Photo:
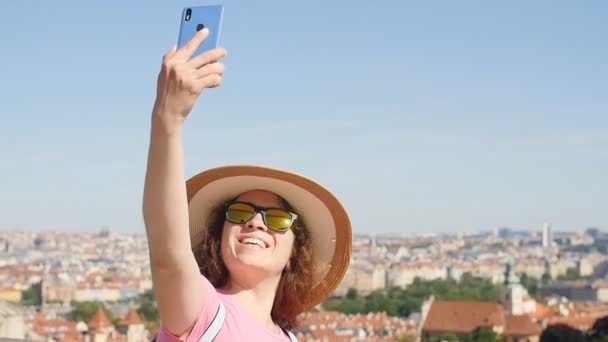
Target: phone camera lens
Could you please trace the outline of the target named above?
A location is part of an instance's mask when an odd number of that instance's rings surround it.
[[[185,20],[188,21],[189,21],[191,17],[192,11],[191,9],[187,9],[186,11]]]

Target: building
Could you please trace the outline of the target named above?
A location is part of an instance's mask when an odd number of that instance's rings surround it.
[[[574,281],[572,282],[561,282],[545,285],[541,285],[539,289],[541,297],[549,297],[554,296],[566,298],[571,301],[598,301],[598,290],[604,290],[603,287],[598,289],[590,283],[582,281]]]
[[[95,315],[88,324],[90,340],[92,342],[105,342],[111,338],[113,339],[117,334],[113,325],[107,317],[103,310],[100,308]]]
[[[422,321],[420,325],[420,335],[423,342],[432,337],[450,333],[455,334],[470,334],[481,328],[488,328],[504,338],[508,342],[537,342],[542,330],[540,325],[534,322],[532,316],[537,311],[536,302],[528,295],[527,291],[520,283],[513,266],[513,262],[509,262],[505,267],[504,276],[504,285],[501,295],[501,303],[489,302],[457,301],[435,301],[433,297],[422,306]]]
[[[386,287],[405,287],[413,283],[416,278],[420,278],[421,280],[448,279],[448,266],[439,263],[423,262],[418,262],[416,263],[396,263],[391,265],[386,272]],[[452,276],[457,276],[455,270],[452,266],[451,273]]]
[[[479,328],[488,328],[504,338],[508,342],[537,342],[542,331],[541,327],[533,321],[529,315],[513,315],[506,313],[502,305],[494,302],[450,301],[436,301],[432,298],[425,305],[428,311],[423,313],[423,320],[421,324],[420,338],[422,342],[426,341],[435,336],[440,336],[444,334],[471,334]]]
[[[608,302],[608,281],[602,280],[598,280],[593,282],[581,281],[560,282],[547,285],[542,285],[539,290],[542,297],[558,297],[565,298],[571,301],[586,302],[600,302],[604,303]]]
[[[546,249],[550,249],[552,246],[553,240],[552,229],[550,224],[549,223],[545,223],[543,224],[542,233],[542,247]]]
[[[591,329],[596,321],[608,316],[608,304],[597,302],[572,302],[562,298],[550,298],[546,306],[539,303],[539,307],[535,315],[538,322],[544,327],[551,325],[564,324],[579,330],[584,331]]]
[[[15,303],[19,303],[21,301],[22,297],[22,292],[21,290],[11,286],[12,287],[0,287],[0,300],[3,300]]]
[[[349,288],[356,288],[360,294],[367,294],[378,289],[383,289],[386,287],[387,275],[387,270],[380,265],[362,264],[356,264],[349,267],[343,279],[338,287],[334,292],[334,295],[339,296],[344,296],[347,292]]]
[[[71,321],[41,313],[35,313],[29,320],[28,325],[29,331],[25,338],[37,341],[88,342],[146,342],[150,340],[149,333],[145,327],[144,323],[137,314],[134,309],[130,309],[123,319],[118,324],[118,329],[115,328],[106,315],[104,311],[100,308],[95,315],[88,323]]]
[[[501,301],[507,313],[511,315],[517,316],[536,312],[536,301],[531,298],[524,286],[520,284],[519,278],[515,275],[514,268],[512,263],[507,263],[505,271],[505,280],[501,295]]]
[[[28,322],[27,322],[29,330],[28,335],[28,340],[41,341],[84,341],[84,340],[88,330],[86,323],[82,322],[69,321],[64,319],[42,313],[36,313],[28,318]]]
[[[76,288],[76,284],[72,282],[67,281],[51,281],[43,280],[41,285],[42,291],[42,299],[43,303],[54,302],[68,303],[75,299]]]
[[[120,321],[118,330],[120,334],[127,336],[127,342],[148,342],[148,334],[145,327],[144,322],[140,318],[136,312],[135,309],[131,308],[123,320]]]
[[[392,341],[397,342],[400,337],[410,336],[413,337],[416,335],[417,321],[407,320],[402,318],[389,316],[384,313],[378,313],[347,315],[342,313],[334,312],[306,312],[299,317],[299,326],[292,330],[300,341]]]
[[[7,301],[0,300],[0,337],[18,339],[25,339],[27,330],[25,320],[24,313],[20,307]]]
[[[112,287],[108,285],[98,286],[94,286],[87,284],[80,284],[76,289],[74,293],[74,300],[80,302],[87,301],[91,301],[110,302],[117,301],[121,299],[121,287]]]

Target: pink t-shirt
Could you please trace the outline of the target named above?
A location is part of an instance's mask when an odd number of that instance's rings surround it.
[[[188,342],[197,342],[211,323],[217,311],[220,299],[223,303],[226,310],[226,317],[222,328],[214,341],[265,341],[288,342],[290,341],[289,337],[283,332],[272,333],[268,331],[256,320],[236,302],[232,295],[223,294],[218,292],[208,280],[205,276],[203,280],[205,287],[205,305],[192,330],[185,341]],[[183,342],[181,340],[166,329],[161,323],[160,330],[156,340],[158,342]]]

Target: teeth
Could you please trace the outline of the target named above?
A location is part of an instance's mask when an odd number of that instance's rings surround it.
[[[242,240],[241,243],[248,244],[253,244],[258,246],[262,248],[266,248],[265,243],[258,239],[252,238],[246,238]]]

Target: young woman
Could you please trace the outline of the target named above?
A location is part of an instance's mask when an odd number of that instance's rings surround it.
[[[224,67],[219,61],[227,54],[223,48],[216,48],[198,56],[191,56],[208,34],[205,28],[181,49],[172,48],[164,57],[157,85],[157,96],[152,115],[151,134],[143,206],[154,288],[162,324],[156,341],[293,341],[296,337],[288,330],[293,329],[297,315],[321,303],[335,290],[347,269],[351,254],[351,228],[347,213],[335,196],[315,181],[288,171],[259,166],[224,166],[205,171],[185,181],[182,145],[182,126],[204,89],[220,86]]]

